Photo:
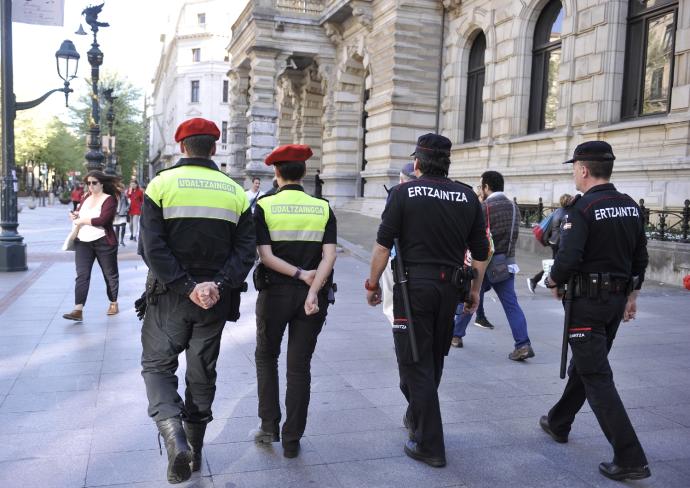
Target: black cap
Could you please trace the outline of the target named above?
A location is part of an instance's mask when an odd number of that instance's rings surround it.
[[[450,152],[452,145],[451,141],[446,137],[433,133],[429,133],[418,137],[417,144],[415,150],[410,156],[415,156],[419,152],[431,155],[435,153],[450,156]]]
[[[613,161],[615,158],[611,147],[606,141],[588,141],[577,146],[573,154],[573,158],[563,163],[564,164],[568,164],[573,163],[578,160],[581,161]]]
[[[406,163],[402,168],[400,172],[405,176],[412,179],[416,179],[416,175],[414,169],[414,163]]]

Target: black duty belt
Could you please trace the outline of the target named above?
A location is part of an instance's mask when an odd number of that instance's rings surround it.
[[[272,285],[287,285],[300,286],[309,287],[306,283],[299,279],[276,272],[272,270],[267,269],[269,280]]]
[[[583,297],[607,299],[610,294],[629,294],[632,290],[632,279],[612,276],[608,273],[581,273],[574,276],[574,297]]]
[[[449,282],[453,279],[454,268],[446,266],[432,265],[411,265],[406,267],[406,274],[408,278],[415,279],[426,279],[435,280],[443,282]]]

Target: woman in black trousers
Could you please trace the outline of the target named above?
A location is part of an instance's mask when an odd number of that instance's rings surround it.
[[[75,307],[73,311],[62,315],[66,319],[79,321],[83,319],[83,308],[87,298],[94,259],[99,262],[105,281],[110,304],[106,315],[116,315],[119,311],[117,301],[119,278],[117,258],[118,243],[113,228],[113,223],[118,205],[118,199],[123,189],[118,177],[107,175],[100,171],[90,171],[84,179],[88,193],[76,212],[70,212],[74,224],[80,226],[75,242],[75,260],[77,276],[75,282]]]

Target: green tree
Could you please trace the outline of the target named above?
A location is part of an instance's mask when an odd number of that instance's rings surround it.
[[[125,182],[131,177],[132,169],[136,167],[136,161],[140,158],[144,151],[145,130],[142,121],[142,111],[140,106],[143,102],[142,93],[125,79],[116,74],[106,72],[100,79],[99,86],[100,108],[100,125],[101,135],[108,135],[108,129],[107,114],[109,106],[102,94],[105,89],[113,88],[113,96],[117,97],[113,104],[116,119],[113,127],[116,143],[114,149],[118,167]],[[70,125],[73,130],[83,135],[85,140],[89,132],[91,113],[91,80],[87,80],[87,91],[81,95],[74,107],[70,107]]]
[[[69,171],[78,170],[83,170],[84,158],[84,146],[81,140],[72,133],[64,122],[57,118],[53,118],[48,127],[48,136],[45,144],[40,153],[40,161],[46,163],[48,167],[53,167],[63,180]]]
[[[48,135],[46,131],[46,127],[37,123],[35,119],[31,117],[31,114],[24,112],[18,112],[15,122],[15,161],[18,166],[22,166],[30,162],[37,161],[41,152],[45,146]]]

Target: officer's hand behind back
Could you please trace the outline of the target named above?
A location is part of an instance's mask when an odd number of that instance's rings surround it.
[[[304,306],[305,314],[309,316],[315,314],[319,312],[318,299],[317,294],[310,290],[305,301]]]
[[[206,282],[197,284],[192,292],[189,296],[190,300],[198,306],[204,309],[210,309],[217,303],[220,297],[218,289],[216,284],[212,282]]]

